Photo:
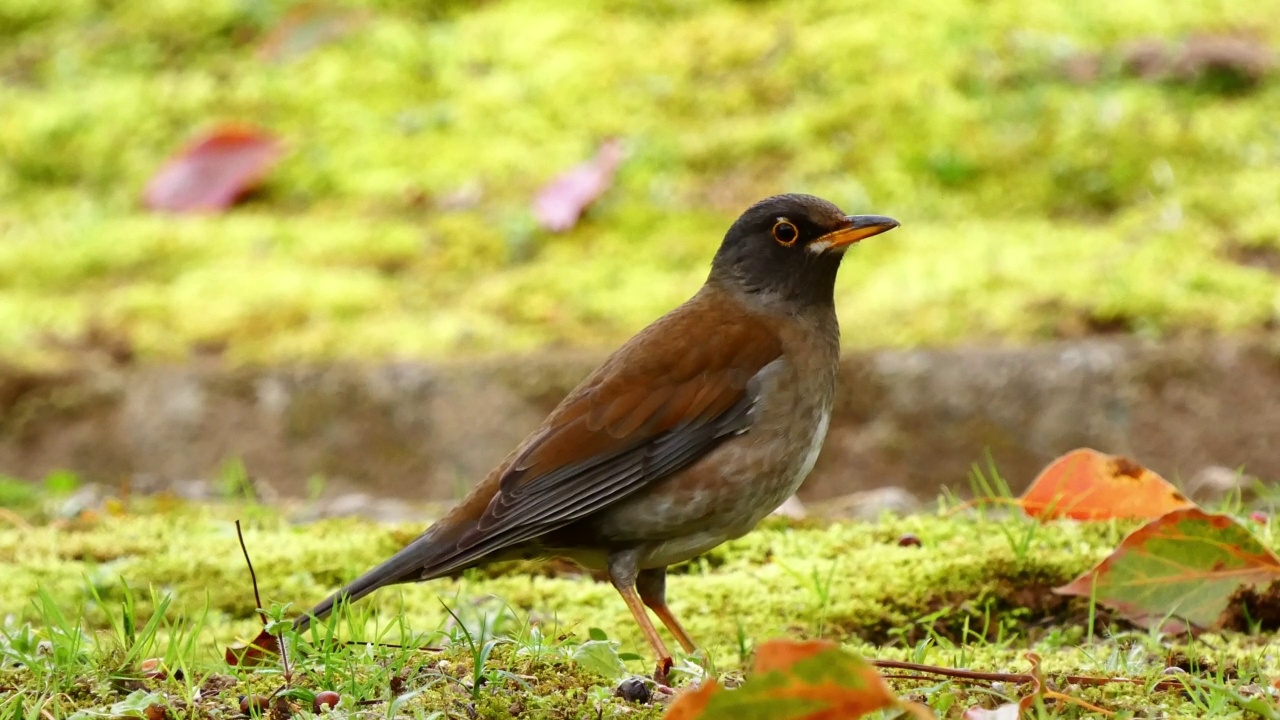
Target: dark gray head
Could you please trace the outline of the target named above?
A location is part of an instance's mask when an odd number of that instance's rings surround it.
[[[787,194],[761,200],[744,212],[729,229],[712,263],[710,281],[765,299],[773,297],[798,304],[832,304],[835,278],[845,250],[860,240],[898,227],[899,223],[889,217],[871,215],[847,216],[831,202],[809,195]]]

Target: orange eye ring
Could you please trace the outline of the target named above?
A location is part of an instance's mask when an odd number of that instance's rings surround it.
[[[798,239],[799,233],[795,225],[786,218],[779,218],[772,229],[772,234],[776,242],[785,247],[790,247],[794,245]]]

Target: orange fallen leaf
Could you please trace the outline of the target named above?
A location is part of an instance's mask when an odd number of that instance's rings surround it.
[[[235,666],[251,667],[261,665],[268,656],[279,654],[280,649],[277,637],[270,634],[264,629],[248,644],[238,643],[228,647],[225,653],[225,660],[228,665]]]
[[[1109,455],[1085,448],[1074,450],[1054,460],[1042,471],[1018,501],[1027,515],[1043,520],[1066,518],[1081,520],[1101,520],[1117,518],[1151,519],[1195,505],[1158,474],[1125,457]]]
[[[226,209],[255,186],[282,155],[281,143],[266,131],[246,125],[228,124],[219,127],[197,138],[173,156],[149,182],[144,193],[144,203],[149,209],[176,212],[206,212]]]
[[[799,663],[829,651],[838,650],[838,645],[831,641],[819,640],[794,641],[782,639],[774,639],[763,642],[757,649],[752,670],[757,674],[776,672],[787,672]],[[870,664],[862,663],[865,667],[862,672],[871,684],[881,682],[877,673]]]
[[[664,717],[668,720],[749,720],[755,718],[774,720],[839,720],[856,718],[877,710],[894,707],[904,709],[920,718],[933,718],[927,708],[898,700],[872,666],[860,657],[844,651],[832,642],[819,640],[800,642],[785,640],[772,640],[761,644],[757,650],[754,672],[738,689],[727,692],[711,681],[695,691],[683,693],[673,703]]]
[[[1270,606],[1267,596],[1280,596],[1280,559],[1240,523],[1225,515],[1211,514],[1194,507],[1166,514],[1128,535],[1110,556],[1066,586],[1054,589],[1059,594],[1094,598],[1139,625],[1160,627],[1171,632],[1182,632],[1188,625],[1201,628],[1218,628],[1245,625],[1249,619],[1274,628],[1280,621],[1273,613],[1260,613],[1258,606]]]
[[[704,717],[707,706],[714,694],[722,689],[714,678],[709,678],[695,688],[686,689],[679,692],[663,717],[663,720],[697,720]]]

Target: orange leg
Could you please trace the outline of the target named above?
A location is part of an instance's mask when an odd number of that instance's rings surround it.
[[[660,684],[667,685],[668,675],[673,663],[671,655],[658,633],[647,613],[645,606],[636,590],[636,578],[635,559],[631,553],[620,553],[609,558],[609,574],[611,582],[623,599],[648,642],[658,657],[658,662],[653,679]]]
[[[637,576],[636,588],[644,605],[653,610],[665,626],[676,638],[685,652],[691,654],[696,651],[697,646],[668,607],[665,600],[665,588],[666,568],[656,568],[640,571]]]

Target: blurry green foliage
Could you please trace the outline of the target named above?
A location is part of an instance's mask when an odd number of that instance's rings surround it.
[[[1265,263],[1239,263],[1231,252],[1241,246],[1280,258],[1280,84],[1272,77],[1247,83],[1212,65],[1192,82],[1153,81],[1121,70],[1125,44],[1244,32],[1280,48],[1280,0],[1229,0],[1217,3],[896,2],[626,2],[601,10],[536,0],[478,3],[336,2],[361,12],[349,35],[285,62],[264,63],[256,49],[290,12],[289,3],[258,0],[4,0],[0,13],[0,356],[30,364],[58,358],[50,337],[76,338],[92,326],[121,337],[145,359],[174,359],[215,348],[238,362],[340,357],[449,356],[560,344],[608,346],[695,291],[725,227],[746,204],[774,192],[804,191],[826,196],[852,212],[875,211],[900,218],[902,230],[867,243],[852,255],[836,293],[847,343],[859,346],[955,343],[997,337],[1026,341],[1114,326],[1154,335],[1196,327],[1227,331],[1265,326],[1280,314],[1280,285]],[[176,218],[149,214],[138,207],[141,188],[164,159],[196,132],[224,120],[256,122],[285,138],[290,154],[247,203],[220,217]],[[538,187],[612,135],[625,137],[630,153],[614,188],[574,231],[554,238],[534,229],[526,207]],[[1096,72],[1075,77],[1069,67],[1096,58]]]
[[[20,509],[25,510],[35,508],[45,499],[67,495],[79,488],[81,483],[79,476],[73,472],[65,470],[55,470],[46,475],[41,485],[0,473],[0,508]]]

